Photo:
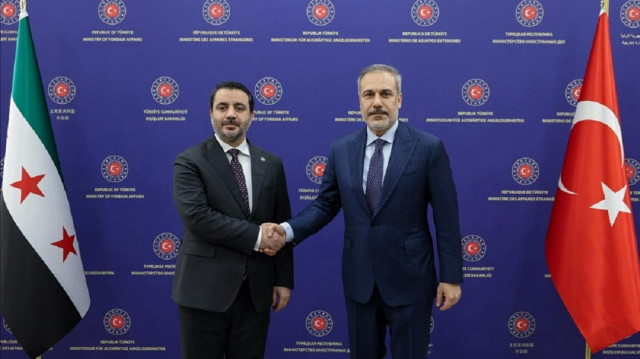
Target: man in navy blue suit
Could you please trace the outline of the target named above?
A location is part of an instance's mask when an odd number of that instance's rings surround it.
[[[461,297],[462,253],[456,192],[447,154],[441,140],[432,135],[398,122],[398,112],[402,104],[401,77],[395,68],[385,65],[372,65],[363,70],[358,79],[359,100],[363,119],[367,127],[337,140],[332,145],[317,199],[291,220],[270,229],[286,235],[287,241],[297,244],[326,225],[343,209],[345,222],[342,273],[348,320],[351,357],[363,359],[382,358],[386,355],[385,334],[388,325],[392,357],[402,359],[425,358],[428,352],[431,311],[434,297],[440,310],[450,309]],[[435,266],[435,251],[427,217],[428,205],[432,207],[439,264],[438,275]]]

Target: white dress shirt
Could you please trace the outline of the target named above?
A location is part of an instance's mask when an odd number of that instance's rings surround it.
[[[392,126],[392,127],[380,137],[376,136],[367,126],[367,136],[363,168],[362,190],[364,194],[366,191],[367,178],[370,162],[375,149],[374,141],[380,138],[386,141],[386,142],[382,149],[383,153],[383,183],[391,152],[394,138],[398,127],[398,120]],[[280,224],[284,227],[286,234],[286,241],[290,242],[296,237],[288,221]]]
[[[250,212],[252,209],[252,198],[253,200],[252,190],[251,160],[249,148],[246,138],[238,147],[234,147],[240,151],[238,155],[238,160],[242,168],[246,184]],[[231,149],[234,148],[219,138],[216,132],[215,137],[230,163],[232,156],[227,152]],[[260,247],[262,235],[262,229],[260,228],[257,240],[254,246],[254,250],[258,251]]]
[[[363,180],[362,182],[363,192],[366,192],[367,177],[371,159],[375,149],[375,141],[379,138],[385,140],[386,142],[382,149],[384,162],[383,165],[383,175],[382,184],[384,184],[384,180],[389,161],[389,158],[391,153],[393,142],[398,125],[398,121],[396,121],[392,127],[380,137],[375,134],[367,127],[367,136],[363,168]]]

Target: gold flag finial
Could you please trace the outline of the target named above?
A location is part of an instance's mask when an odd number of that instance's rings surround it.
[[[601,0],[601,6],[607,14],[608,16],[609,12],[609,0]]]
[[[26,10],[27,2],[26,0],[21,0],[20,3],[20,10],[22,11]]]

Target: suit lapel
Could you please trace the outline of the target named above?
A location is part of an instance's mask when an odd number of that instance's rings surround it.
[[[359,203],[364,210],[370,213],[370,211],[363,189],[363,168],[367,134],[366,129],[365,128],[350,140],[348,144],[349,174],[350,172],[352,186],[355,188],[356,198]]]
[[[249,143],[251,162],[252,193],[252,208],[256,209],[261,190],[263,186],[264,178],[265,180],[267,162],[262,150],[256,147]]]
[[[393,143],[392,151],[389,160],[388,166],[385,175],[380,201],[379,208],[382,208],[398,183],[405,170],[407,164],[416,145],[417,141],[409,132],[407,127],[400,123],[397,129]]]
[[[249,214],[245,208],[245,207],[240,188],[234,174],[228,159],[222,148],[213,135],[206,143],[206,147],[203,155],[211,165],[214,170],[218,173],[238,204],[247,217]]]

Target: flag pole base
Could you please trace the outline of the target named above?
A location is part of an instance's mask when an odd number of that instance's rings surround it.
[[[588,344],[585,344],[585,359],[591,359],[591,350]]]

